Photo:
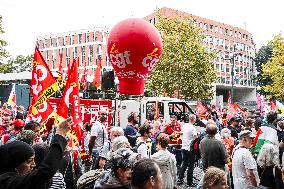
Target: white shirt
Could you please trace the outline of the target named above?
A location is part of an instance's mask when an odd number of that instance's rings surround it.
[[[136,143],[136,145],[140,145],[137,147],[137,153],[141,155],[141,158],[149,158],[148,151],[148,147],[146,142],[145,142],[140,138],[139,137]]]
[[[257,171],[257,164],[250,151],[247,149],[243,147],[240,148],[238,144],[233,151],[232,164],[232,171],[234,187],[236,189],[243,189],[250,188],[254,187],[252,186],[250,181],[246,175],[246,169],[252,169],[256,178],[257,183],[259,183],[259,179]]]
[[[185,123],[182,127],[182,149],[184,149],[188,151],[190,151],[190,147],[191,143],[197,136],[197,131],[195,127],[190,123]]]
[[[91,129],[91,136],[95,136],[96,137],[95,144],[93,150],[93,151],[100,150],[103,146],[105,142],[107,142],[108,138],[107,140],[107,135],[108,135],[107,131],[105,127],[101,122],[97,121],[93,124],[93,125]]]

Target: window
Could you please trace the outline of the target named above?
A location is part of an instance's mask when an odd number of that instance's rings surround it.
[[[77,47],[74,47],[74,52],[73,50],[74,56],[75,57],[77,57]]]
[[[226,36],[228,33],[228,29],[226,27],[225,32]]]
[[[93,46],[91,44],[89,47],[89,56],[93,57],[91,56],[93,56]]]
[[[170,115],[176,115],[178,120],[183,120],[184,122],[185,115],[191,114],[194,113],[190,107],[184,102],[168,102],[169,112]]]
[[[78,40],[80,44],[82,39],[82,34],[80,34],[78,35],[79,39]]]
[[[99,40],[98,39],[98,32],[96,30],[95,35],[95,41]]]
[[[81,48],[82,56],[85,56],[85,46],[82,46]]]
[[[226,72],[229,73],[230,71],[230,66],[228,64],[226,67]]]
[[[66,37],[63,37],[63,46],[65,46],[66,42]]]
[[[53,45],[53,41],[51,37],[50,39],[50,47],[54,46]]]
[[[49,61],[49,51],[46,51],[46,61]]]
[[[224,64],[221,64],[221,71],[224,72]]]
[[[66,57],[69,58],[70,58],[70,49],[68,47],[66,50]]]
[[[154,101],[150,102],[152,101],[146,103],[146,119],[149,120],[154,120],[155,104],[155,102]],[[162,102],[158,102],[159,115],[162,116],[164,116],[164,103]]]
[[[102,54],[102,48],[101,44],[98,44],[97,49],[97,54],[100,55]]]
[[[89,33],[86,33],[86,42],[87,42],[91,41],[89,39]]]
[[[71,40],[71,45],[75,44],[74,43],[74,34],[73,36],[72,34],[71,38],[70,42]]]

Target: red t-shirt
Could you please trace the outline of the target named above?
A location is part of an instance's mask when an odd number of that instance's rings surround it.
[[[176,124],[173,126],[172,126],[169,124],[166,125],[166,130],[165,130],[168,135],[172,135],[171,134],[176,131],[177,132],[181,132],[181,127],[179,123],[177,121]],[[170,144],[182,144],[182,140],[180,134],[176,134],[176,135],[173,136],[175,137],[170,137]]]

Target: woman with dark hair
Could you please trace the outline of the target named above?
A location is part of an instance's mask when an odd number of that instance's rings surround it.
[[[159,167],[157,163],[154,162],[154,160],[145,158],[146,159],[142,159],[135,164],[133,168],[132,178],[132,182],[131,182],[134,189],[162,189],[162,175]],[[169,178],[164,178],[167,179]]]
[[[175,187],[176,183],[176,177],[177,173],[176,162],[175,156],[167,150],[168,145],[170,141],[170,140],[167,134],[162,133],[158,136],[157,141],[157,148],[158,152],[157,152],[150,157],[157,162],[161,171],[163,179],[164,178],[168,178],[163,181],[162,186],[163,189],[172,189]]]
[[[69,118],[57,126],[57,130],[49,149],[49,151],[45,158],[42,162],[37,169],[34,170],[35,166],[34,157],[35,159],[35,153],[31,146],[21,141],[14,141],[5,145],[0,146],[0,185],[1,189],[44,189],[45,184],[53,177],[57,170],[61,161],[63,156],[63,152],[67,143],[65,138],[68,131],[70,127],[74,124],[71,118]]]

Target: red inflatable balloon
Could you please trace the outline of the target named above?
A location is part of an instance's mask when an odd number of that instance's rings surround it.
[[[110,61],[119,80],[119,90],[120,94],[137,95],[144,94],[144,88],[145,82],[150,74],[156,63],[159,59],[162,53],[162,40],[160,36],[159,32],[153,25],[142,19],[136,18],[132,18],[120,22],[112,28],[108,37],[107,46],[107,50]]]

